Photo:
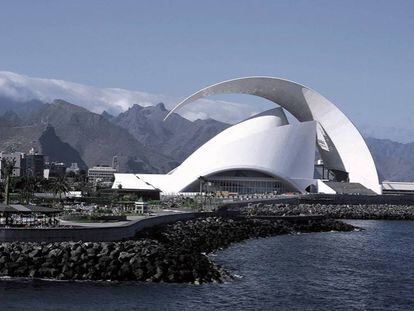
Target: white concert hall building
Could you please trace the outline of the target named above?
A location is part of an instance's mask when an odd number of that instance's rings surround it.
[[[179,166],[167,174],[116,174],[113,189],[136,190],[150,191],[158,189],[165,194],[191,193],[203,191],[202,185],[209,184],[209,191],[223,191],[239,194],[275,193],[280,194],[289,192],[302,193],[312,192],[327,193],[343,193],[347,192],[381,194],[381,189],[376,168],[371,154],[362,136],[352,123],[334,104],[317,92],[307,87],[291,81],[272,77],[247,77],[226,81],[206,87],[189,96],[170,111],[166,118],[179,109],[203,97],[221,94],[247,94],[261,97],[275,103],[277,107],[234,125],[226,129],[208,141],[194,152]],[[290,123],[284,111],[289,112],[296,120]],[[315,154],[319,160],[315,162]]]

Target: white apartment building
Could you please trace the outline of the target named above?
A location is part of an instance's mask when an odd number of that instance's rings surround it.
[[[116,173],[116,169],[113,168],[109,166],[94,166],[88,170],[88,178],[89,182],[93,183],[102,182],[112,182],[114,179],[114,173]]]

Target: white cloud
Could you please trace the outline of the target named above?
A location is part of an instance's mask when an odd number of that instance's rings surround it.
[[[9,97],[18,101],[24,101],[32,99],[36,99],[46,102],[50,102],[56,99],[62,99],[85,108],[96,113],[101,113],[105,110],[113,114],[117,114],[126,110],[135,103],[144,106],[155,105],[160,102],[163,102],[167,108],[172,109],[179,101],[179,99],[164,95],[154,94],[138,91],[133,91],[116,88],[99,88],[61,80],[50,79],[34,78],[10,72],[0,71],[0,96]],[[257,107],[226,101],[220,101],[205,99],[200,99],[193,104],[181,109],[179,113],[190,120],[212,118],[224,122],[235,123],[258,112]]]

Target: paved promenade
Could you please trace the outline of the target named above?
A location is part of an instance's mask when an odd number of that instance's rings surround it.
[[[192,212],[166,211],[150,216],[133,216],[127,221],[107,223],[92,223],[66,222],[67,227],[45,228],[0,228],[0,242],[9,242],[18,241],[37,242],[86,241],[92,242],[99,241],[118,241],[132,238],[140,231],[152,227],[165,224],[193,219],[199,217],[213,215],[208,212]]]
[[[60,225],[67,227],[74,227],[97,228],[120,227],[130,225],[135,222],[141,220],[159,216],[171,215],[183,213],[186,213],[186,211],[174,210],[164,210],[158,212],[152,213],[149,215],[139,215],[127,216],[127,221],[118,221],[96,222],[84,222],[72,221],[60,220]]]

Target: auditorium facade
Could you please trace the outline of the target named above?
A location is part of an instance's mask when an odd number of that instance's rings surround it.
[[[176,105],[166,117],[199,99],[212,95],[229,94],[246,94],[261,97],[275,103],[275,108],[259,114],[226,129],[208,141],[194,152],[179,166],[167,174],[116,174],[113,189],[136,190],[160,190],[163,194],[192,193],[202,191],[242,194],[269,193],[275,194],[316,192],[323,193],[336,193],[341,189],[352,189],[366,193],[381,194],[381,189],[376,168],[371,154],[362,136],[350,120],[334,104],[317,92],[301,84],[275,77],[247,77],[225,81],[203,88]],[[289,122],[285,111],[290,113],[295,120]]]

